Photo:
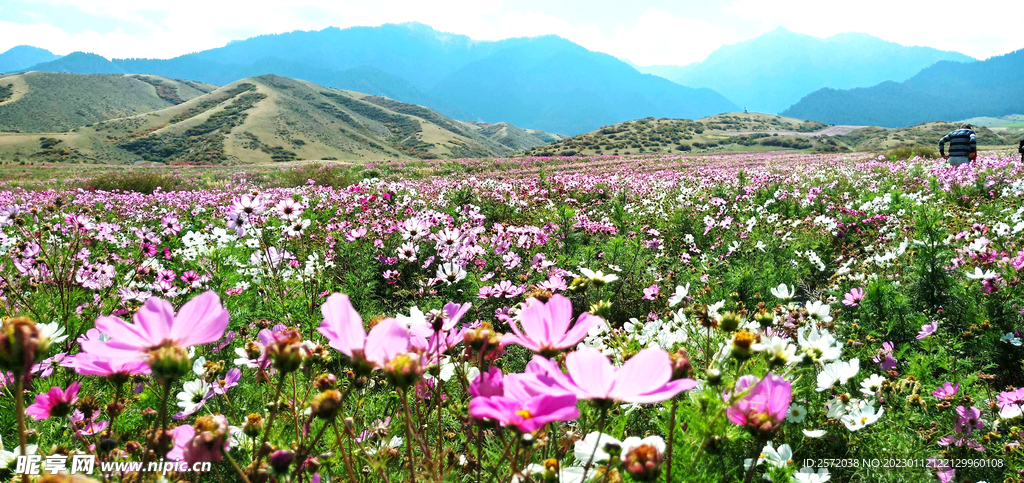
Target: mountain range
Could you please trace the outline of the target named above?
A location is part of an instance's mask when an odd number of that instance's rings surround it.
[[[788,109],[782,114],[830,123],[866,124],[890,127],[904,126],[941,119],[954,120],[983,116],[997,117],[1024,112],[1024,49],[1007,54],[972,63],[940,62],[926,68],[903,82],[884,82],[872,87],[846,90],[822,89],[810,94]]]
[[[95,54],[77,53],[29,67],[33,70],[76,73],[120,73],[149,74],[224,85],[245,77],[268,74],[292,77],[334,88],[354,90],[426,106],[453,117],[474,121],[503,122],[553,132],[576,134],[607,124],[643,116],[696,117],[737,109],[735,104],[711,89],[684,87],[657,76],[640,73],[618,58],[589,50],[557,36],[506,39],[498,41],[476,41],[466,36],[443,33],[417,22],[376,27],[331,28],[254,37],[214,49],[167,59],[106,59]]]
[[[780,28],[746,41],[717,48],[704,61],[681,66],[659,66],[637,67],[639,71],[659,75],[682,85],[715,89],[741,107],[758,112],[779,113],[809,94],[821,88],[843,89],[870,86],[886,81],[903,81],[936,62],[945,60],[967,62],[976,60],[963,54],[925,47],[905,46],[860,33],[842,33],[824,39]]]
[[[390,159],[484,157],[504,156],[564,138],[541,131],[522,129],[507,123],[494,124],[454,120],[428,108],[380,96],[324,87],[313,83],[270,74],[238,80],[222,87],[150,75],[100,74],[86,75],[35,71],[0,77],[0,90],[10,94],[0,97],[0,162],[54,162],[125,163],[140,161],[222,164],[271,162],[307,159],[333,159],[351,161]]]

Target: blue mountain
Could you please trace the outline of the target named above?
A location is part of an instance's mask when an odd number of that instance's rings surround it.
[[[260,74],[275,74],[311,81],[325,86],[378,94],[435,109],[447,115],[472,121],[511,122],[521,126],[572,135],[638,117],[699,117],[738,109],[732,102],[713,90],[688,88],[638,71],[621,60],[589,50],[555,36],[484,41],[438,31],[419,23],[409,23],[265,35],[230,43],[226,46],[169,59],[115,59],[104,62],[76,55],[31,67],[37,70],[83,73],[141,73],[220,84]]]
[[[0,54],[0,73],[17,72],[38,64],[51,61],[60,57],[47,50],[27,45],[20,45],[12,48]]]
[[[704,61],[683,66],[660,66],[638,67],[641,71],[659,75],[686,86],[713,88],[734,102],[753,111],[778,113],[812,92],[823,88],[842,89],[871,86],[887,81],[904,81],[930,65],[943,60],[970,62],[976,60],[963,54],[916,46],[906,46],[861,33],[841,33],[825,39],[789,31],[782,27],[747,41],[721,47],[710,54]]]

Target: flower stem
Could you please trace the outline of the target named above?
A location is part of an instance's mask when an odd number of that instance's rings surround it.
[[[666,459],[666,483],[671,483],[672,479],[673,451],[674,435],[676,424],[676,417],[678,402],[677,398],[673,398],[672,406],[670,416],[668,436],[668,445]]]
[[[27,455],[27,429],[25,419],[24,396],[24,382],[21,374],[16,373],[14,376],[16,380],[15,387],[15,395],[16,411],[18,427],[19,444],[21,448],[21,455]],[[27,472],[22,475],[22,483],[29,483],[29,476]]]
[[[253,449],[258,456],[254,459],[252,471],[255,473],[258,469],[263,456],[261,449],[266,444],[269,439],[269,435],[279,409],[279,400],[285,380],[286,373],[281,372],[279,376],[272,407],[271,412],[264,430],[263,436],[259,445]]]
[[[403,413],[405,417],[405,428],[406,438],[405,445],[408,463],[409,475],[409,483],[415,483],[415,477],[414,464],[412,450],[413,435],[412,434],[412,421],[409,408],[407,391],[399,389],[403,405]]]
[[[607,408],[601,406],[601,412],[598,424],[598,435],[592,452],[584,468],[583,477],[582,475],[581,481],[587,481],[586,477],[592,465],[598,447],[601,444],[600,439],[603,434],[607,420]]]

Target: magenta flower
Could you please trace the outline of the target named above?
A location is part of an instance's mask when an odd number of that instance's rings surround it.
[[[474,397],[483,397],[504,396],[503,383],[503,374],[499,368],[491,366],[486,373],[482,373],[470,384],[468,389],[470,394]]]
[[[927,466],[936,470],[936,478],[942,483],[950,483],[955,477],[955,469],[945,463],[946,459],[939,457],[933,457],[927,459]]]
[[[737,394],[747,391],[743,397],[727,409],[727,417],[732,422],[755,432],[772,433],[780,427],[788,412],[792,391],[792,387],[790,383],[780,376],[775,374],[769,374],[762,379],[752,375],[743,376],[736,383],[734,391]],[[727,394],[726,398],[732,397]]]
[[[572,303],[567,297],[555,294],[546,304],[532,297],[526,301],[526,308],[519,314],[519,323],[511,321],[512,334],[505,334],[502,340],[503,345],[514,343],[522,346],[534,352],[552,356],[555,352],[573,347],[583,339],[591,328],[605,323],[600,317],[587,313],[580,315],[572,328],[569,327],[572,319]]]
[[[183,349],[191,346],[217,342],[222,337],[229,320],[229,315],[214,292],[206,292],[185,303],[176,315],[170,302],[155,297],[148,299],[143,307],[133,317],[134,323],[128,323],[117,317],[101,316],[95,321],[96,328],[111,339],[105,343],[98,340],[83,341],[82,345],[85,352],[101,357],[116,359],[148,360],[150,351],[163,346],[172,345]]]
[[[975,407],[968,408],[964,406],[958,406],[956,410],[958,417],[954,427],[955,433],[964,433],[964,436],[969,436],[976,429],[981,429],[983,425],[981,418],[981,411]]]
[[[216,380],[212,385],[212,393],[220,395],[226,394],[228,390],[238,385],[241,378],[241,370],[237,368],[231,368],[226,374],[224,378]]]
[[[919,333],[916,337],[916,339],[920,340],[925,338],[933,334],[937,329],[938,325],[938,321],[934,321],[930,323],[923,325]]]
[[[83,352],[69,357],[62,362],[62,366],[72,368],[80,375],[107,377],[121,377],[126,378],[132,375],[147,375],[152,371],[145,362],[137,360],[115,359],[107,359],[97,355]]]
[[[411,347],[409,331],[402,322],[392,318],[386,319],[373,327],[367,335],[361,317],[351,304],[347,295],[336,293],[330,296],[320,309],[324,319],[317,330],[327,338],[331,347],[348,356],[354,361],[375,368],[381,367],[398,354],[409,352]]]
[[[573,420],[579,416],[579,411],[575,406],[577,398],[569,393],[560,395],[540,395],[525,399],[506,396],[477,397],[470,401],[469,414],[475,418],[496,420],[504,427],[511,426],[525,433],[533,432],[550,422]]]
[[[844,305],[852,307],[857,307],[864,298],[864,290],[861,288],[853,288],[849,293],[845,294],[844,299],[842,302]]]
[[[950,382],[946,382],[931,393],[932,395],[938,399],[942,399],[953,396],[957,393],[959,388],[959,384],[951,384]]]
[[[648,287],[643,290],[643,294],[644,294],[642,298],[646,300],[655,300],[660,292],[660,287],[657,285],[653,285]]]
[[[887,371],[894,369],[896,368],[898,362],[892,355],[894,348],[893,342],[887,341],[883,343],[882,348],[878,350],[878,354],[872,360],[879,365],[881,369]]]
[[[52,416],[59,417],[70,415],[73,406],[77,401],[77,396],[80,389],[80,382],[74,382],[65,390],[59,387],[52,387],[48,392],[37,395],[33,404],[25,409],[25,413],[37,421],[45,420]]]
[[[172,432],[174,445],[167,455],[167,459],[177,461],[183,460],[191,464],[202,461],[221,461],[223,457],[223,452],[228,450],[230,443],[228,422],[226,417],[222,415],[206,416],[198,418],[195,425],[184,425],[176,427]]]
[[[585,347],[566,355],[567,374],[563,374],[552,361],[536,356],[528,369],[536,374],[534,380],[527,379],[522,382],[532,391],[551,393],[572,393],[580,399],[597,400],[610,400],[640,404],[661,402],[672,398],[681,392],[690,390],[698,384],[694,379],[672,380],[672,369],[669,354],[660,348],[645,348],[618,368],[614,368],[608,358],[597,349]]]

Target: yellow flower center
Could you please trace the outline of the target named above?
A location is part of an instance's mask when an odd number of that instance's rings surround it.
[[[516,414],[520,416],[525,419],[529,419],[532,418],[532,414],[527,410],[523,409],[521,410],[516,411]]]

